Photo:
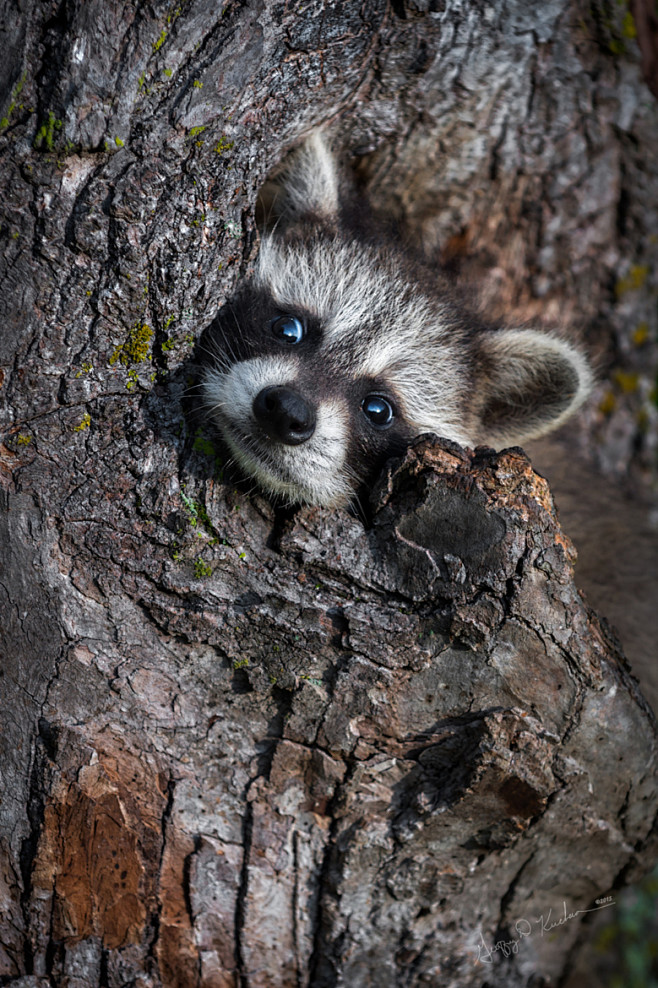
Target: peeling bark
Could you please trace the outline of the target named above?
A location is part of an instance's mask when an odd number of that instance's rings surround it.
[[[37,3],[2,4],[7,49],[0,73],[5,100],[0,135],[2,278],[0,500],[3,769],[0,785],[0,982],[22,988],[146,986],[521,985],[559,979],[578,943],[585,909],[647,868],[655,857],[655,723],[605,625],[585,606],[573,583],[571,545],[557,525],[548,488],[520,451],[471,451],[423,438],[389,469],[373,492],[369,524],[344,511],[276,512],[261,496],[237,490],[184,404],[195,342],[248,268],[256,247],[253,207],[262,180],[301,132],[332,117],[382,208],[453,266],[462,281],[480,280],[484,301],[517,316],[588,320],[586,336],[621,354],[637,385],[582,416],[582,436],[597,437],[600,456],[646,474],[657,420],[643,382],[652,367],[658,182],[654,103],[641,82],[634,42],[615,56],[603,43],[618,27],[558,0],[532,12],[524,5],[330,4],[230,3],[221,11],[205,0],[138,5],[96,0]],[[493,945],[517,939],[519,920],[531,925],[510,957]],[[596,328],[609,321],[612,343]],[[631,341],[644,320],[647,337]]]

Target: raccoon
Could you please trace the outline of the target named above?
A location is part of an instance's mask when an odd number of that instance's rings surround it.
[[[456,297],[446,277],[414,259],[385,232],[368,228],[323,133],[315,130],[292,154],[267,188],[277,222],[263,232],[254,274],[211,326],[205,342],[210,355],[199,377],[203,407],[242,471],[268,493],[287,503],[331,506],[348,502],[371,481],[387,459],[400,453],[413,437],[431,432],[466,446],[485,444],[497,447],[520,444],[557,427],[580,406],[590,391],[592,376],[586,357],[560,337],[529,329],[491,327],[474,317]]]

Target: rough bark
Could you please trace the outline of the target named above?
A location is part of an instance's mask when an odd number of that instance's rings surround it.
[[[263,178],[301,131],[346,110],[340,128],[382,204],[469,277],[493,263],[500,285],[485,282],[485,298],[518,314],[608,319],[624,359],[643,362],[634,387],[585,415],[582,429],[602,433],[600,449],[646,469],[656,419],[643,382],[654,354],[651,259],[657,252],[658,156],[651,156],[656,107],[642,85],[632,43],[613,57],[598,42],[618,27],[557,0],[536,10],[526,5],[324,4],[212,3],[28,2],[2,5],[7,46],[0,77],[6,97],[0,147],[3,330],[0,336],[2,531],[2,772],[0,812],[0,979],[4,984],[84,986],[519,985],[560,976],[578,939],[582,915],[546,930],[562,914],[584,909],[652,863],[651,827],[656,813],[654,723],[607,632],[579,598],[571,575],[572,549],[556,524],[547,488],[519,452],[469,454],[447,444],[418,443],[374,492],[370,526],[345,512],[308,510],[286,517],[227,483],[209,439],[189,431],[183,405],[194,343],[246,270],[255,247],[253,205]],[[483,949],[517,937],[517,919],[532,928],[509,959]],[[645,445],[636,443],[640,411]],[[648,332],[631,341],[643,318]]]

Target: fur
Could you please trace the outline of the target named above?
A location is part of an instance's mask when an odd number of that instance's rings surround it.
[[[381,237],[375,240],[349,228],[340,174],[325,137],[316,131],[294,152],[266,190],[275,225],[264,232],[253,277],[209,329],[210,354],[200,378],[204,407],[243,471],[268,492],[291,503],[343,504],[413,437],[429,431],[467,446],[482,442],[497,446],[521,443],[555,428],[577,409],[590,392],[592,377],[586,357],[559,337],[527,329],[491,329],[479,323],[456,302],[440,274],[431,285],[396,245]],[[254,405],[255,397],[270,387],[285,394],[274,402],[273,422],[262,420],[262,405]],[[289,408],[306,408],[313,433],[300,441]],[[303,339],[293,341],[277,329],[286,318],[304,329]],[[373,398],[381,416],[391,409],[392,419],[383,425],[370,417]]]

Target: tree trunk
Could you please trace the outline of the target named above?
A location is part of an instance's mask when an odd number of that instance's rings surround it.
[[[0,984],[20,986],[193,986],[538,985],[559,979],[579,941],[584,910],[605,908],[610,890],[638,876],[655,859],[655,723],[605,626],[585,607],[572,582],[573,549],[557,525],[548,488],[519,451],[470,453],[443,441],[419,440],[373,491],[369,526],[347,512],[309,509],[286,515],[229,484],[209,437],[189,426],[185,402],[195,341],[246,272],[256,248],[252,207],[265,176],[302,131],[332,118],[379,204],[466,280],[482,280],[482,300],[512,316],[587,322],[588,339],[624,362],[581,419],[580,435],[597,438],[599,458],[647,474],[657,422],[647,383],[656,354],[654,284],[658,203],[656,104],[641,81],[637,51],[623,10],[568,4],[391,3],[281,5],[265,0],[218,6],[205,0],[130,5],[117,0],[5,1],[0,150],[3,332],[0,336],[0,388],[4,402],[0,471],[3,774],[0,795]]]

